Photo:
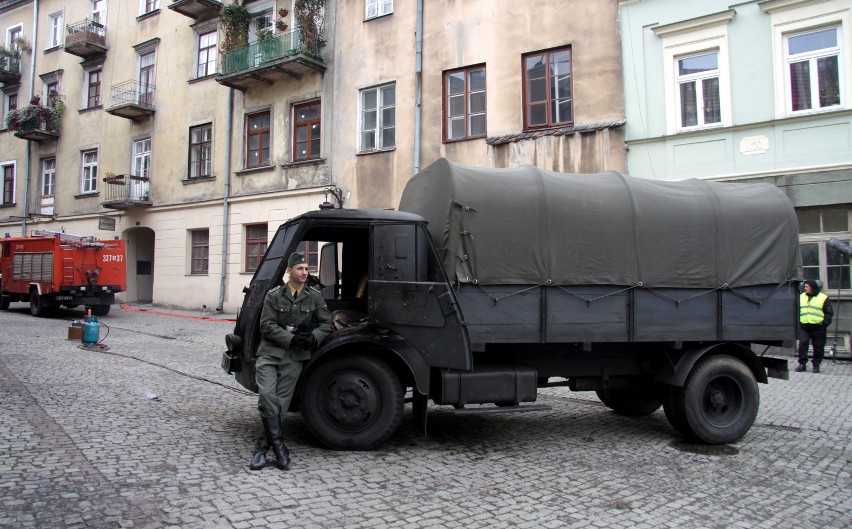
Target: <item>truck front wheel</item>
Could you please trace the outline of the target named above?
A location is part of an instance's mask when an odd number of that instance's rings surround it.
[[[97,316],[107,316],[110,311],[111,305],[92,305],[91,307],[92,315]]]
[[[655,396],[650,386],[636,384],[625,388],[602,390],[597,390],[596,393],[601,402],[620,415],[637,417],[649,415],[659,409],[662,404]]]
[[[745,435],[755,420],[759,406],[759,392],[754,375],[741,360],[727,355],[712,355],[698,361],[689,375],[683,388],[673,388],[665,401],[665,413],[672,426],[689,439],[711,444],[725,444],[735,442]]]
[[[33,289],[30,293],[30,311],[32,316],[37,317],[42,317],[47,315],[48,309],[45,305],[43,297],[39,294],[37,290]]]
[[[404,404],[404,393],[399,378],[385,363],[372,357],[351,355],[328,359],[311,370],[303,381],[300,399],[302,414],[310,431],[322,445],[332,449],[345,449],[364,450],[376,448],[390,437],[400,425]]]

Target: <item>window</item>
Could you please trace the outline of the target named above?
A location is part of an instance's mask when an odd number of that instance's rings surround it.
[[[369,19],[384,15],[391,14],[393,10],[393,0],[366,0],[365,8],[366,12],[365,18]]]
[[[539,128],[571,123],[573,119],[572,112],[571,48],[562,48],[554,50],[525,55],[523,59],[524,95],[524,128]]]
[[[102,24],[106,24],[107,16],[107,0],[91,0],[91,18],[94,22]]]
[[[256,270],[267,248],[267,232],[268,234],[267,224],[246,225],[246,271],[249,272]]]
[[[301,241],[297,247],[297,251],[304,252],[308,263],[310,273],[315,273],[318,271],[319,259],[319,249],[320,243],[316,241]]]
[[[246,167],[249,168],[268,166],[270,158],[270,111],[258,112],[260,113],[251,114],[246,117]]]
[[[189,178],[207,177],[211,176],[212,142],[212,124],[206,124],[190,128],[189,134],[190,138],[189,147]]]
[[[2,165],[2,176],[3,180],[2,187],[2,205],[12,205],[15,201],[15,163],[7,164]]]
[[[444,126],[444,135],[445,141],[458,140],[486,136],[486,79],[484,66],[474,67],[445,73],[444,80],[444,115],[446,120]]]
[[[85,73],[86,81],[86,90],[87,96],[85,108],[93,108],[101,106],[101,93],[102,71],[103,70],[97,69]]]
[[[389,149],[395,147],[395,83],[361,91],[360,148],[361,152]]]
[[[216,70],[217,44],[217,32],[215,30],[199,35],[198,53],[196,78],[199,78],[215,74]]]
[[[852,232],[850,218],[852,209],[811,209],[797,211],[799,223],[800,247],[803,263],[804,279],[823,280],[825,291],[833,289],[852,289],[852,272],[850,268],[849,259],[827,243],[831,238],[835,238],[847,244],[852,244]]]
[[[5,117],[8,112],[17,109],[18,104],[17,103],[18,95],[15,91],[15,93],[6,94],[4,97],[4,103],[3,107],[0,111],[2,111],[2,116],[0,116],[0,129],[5,130],[6,128]]]
[[[139,55],[139,104],[143,106],[153,107],[153,95],[155,87],[154,80],[155,58],[155,52],[151,51]]]
[[[50,215],[54,214],[55,191],[55,180],[56,162],[55,158],[49,158],[42,161],[41,182],[39,201],[40,207],[40,213],[46,215]]]
[[[839,28],[834,27],[809,32],[787,35],[785,39],[786,74],[788,78],[790,111],[796,112],[820,110],[832,107],[839,107],[841,103],[840,90],[840,49]]]
[[[678,58],[676,67],[677,85],[677,93],[679,113],[679,125],[681,129],[721,123],[721,115],[719,85],[718,51],[714,51],[706,53]]]
[[[267,8],[254,8],[259,10],[252,13],[252,20],[249,29],[249,42],[256,42],[258,32],[266,30],[267,31],[272,31],[274,22],[273,19],[273,11],[272,7]]]
[[[98,151],[96,150],[82,152],[82,168],[81,189],[82,193],[92,193],[97,192],[98,156]]]
[[[63,22],[63,12],[58,12],[49,15],[48,20],[48,40],[47,38],[48,49],[57,47],[63,44],[64,33]]]
[[[293,160],[297,161],[320,159],[321,119],[321,106],[320,101],[315,101],[294,106]]]
[[[23,30],[21,25],[20,25],[9,28],[7,31],[6,47],[15,50],[20,56],[20,45],[14,41],[17,39],[23,37]]]
[[[133,142],[133,175],[148,178],[150,177],[151,143],[150,137]]]
[[[158,9],[159,9],[159,0],[140,0],[141,14],[145,14],[150,13]]]
[[[191,274],[205,275],[208,273],[209,251],[209,229],[191,230]]]

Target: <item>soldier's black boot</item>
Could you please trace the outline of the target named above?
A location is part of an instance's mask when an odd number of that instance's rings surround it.
[[[252,470],[259,470],[265,467],[266,463],[266,454],[268,451],[270,446],[267,440],[266,440],[265,432],[256,440],[255,450],[249,467]]]
[[[290,463],[289,450],[282,438],[283,434],[279,415],[269,417],[264,417],[263,420],[266,439],[276,456],[276,467],[283,470],[288,470]]]

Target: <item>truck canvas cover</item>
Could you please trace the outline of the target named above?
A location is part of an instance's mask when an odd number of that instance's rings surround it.
[[[596,174],[570,174],[545,171],[529,165],[502,169],[469,167],[442,158],[411,178],[403,192],[399,209],[424,216],[448,274],[459,283],[580,285],[597,284],[654,287],[707,288],[778,284],[802,278],[796,213],[784,193],[773,185],[714,182],[702,180],[660,181],[631,177],[612,171]]]

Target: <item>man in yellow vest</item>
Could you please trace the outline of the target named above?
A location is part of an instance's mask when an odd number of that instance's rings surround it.
[[[821,293],[817,282],[808,278],[804,283],[804,291],[800,297],[800,327],[798,351],[798,365],[794,371],[801,372],[806,371],[809,343],[813,345],[813,373],[819,373],[826,341],[826,330],[833,319],[833,310],[827,295]]]

